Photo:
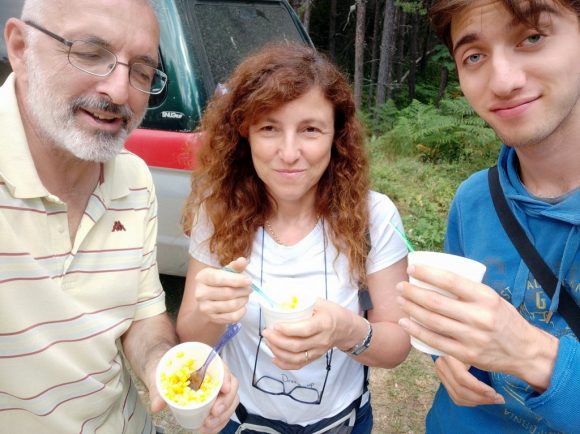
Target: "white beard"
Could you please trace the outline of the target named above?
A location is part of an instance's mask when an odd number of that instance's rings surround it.
[[[93,96],[79,96],[68,102],[53,88],[47,78],[50,74],[43,71],[41,66],[35,62],[34,53],[30,53],[27,62],[28,85],[25,97],[29,114],[39,130],[42,137],[50,141],[56,146],[69,152],[79,159],[88,161],[103,162],[110,160],[122,151],[127,135],[142,121],[142,115],[138,120],[127,105],[114,105],[108,98]],[[81,107],[86,110],[102,110],[118,114],[125,120],[123,127],[116,133],[111,133],[107,131],[90,131],[79,128],[76,122],[75,115]]]

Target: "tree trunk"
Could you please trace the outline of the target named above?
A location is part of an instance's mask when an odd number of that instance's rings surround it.
[[[386,89],[386,99],[392,99],[396,88],[400,85],[399,77],[401,73],[400,69],[403,62],[404,64],[404,46],[406,30],[405,19],[405,14],[401,7],[396,4],[394,9],[393,28],[394,26],[393,35],[394,33],[392,44],[392,64],[390,77],[388,81],[389,84]]]
[[[329,55],[332,59],[336,59],[336,30],[337,8],[337,0],[331,0],[330,6],[329,27],[329,40],[328,47]]]
[[[423,26],[425,26],[424,35],[421,48],[422,50],[421,60],[419,66],[419,70],[420,74],[425,74],[427,67],[429,55],[428,54],[431,47],[431,41],[433,41],[432,32],[432,26],[427,22],[423,22]],[[430,10],[432,4],[432,0],[424,0],[424,6],[426,10]]]
[[[440,69],[440,78],[437,98],[435,102],[435,106],[439,109],[441,99],[443,98],[447,85],[448,81],[449,71],[447,67],[442,65]]]
[[[430,25],[427,25],[424,31],[424,35],[422,43],[422,49],[421,60],[419,64],[419,73],[423,75],[426,72],[429,58],[428,54],[431,48],[431,42],[433,39]]]
[[[378,61],[377,57],[378,45],[378,39],[379,31],[381,20],[381,10],[382,12],[381,4],[382,4],[381,0],[374,0],[375,2],[374,14],[372,43],[371,52],[371,65],[370,80],[368,96],[368,108],[370,109],[373,104],[373,99],[376,87],[377,71]]]
[[[403,72],[403,67],[405,63],[405,38],[407,31],[407,26],[406,22],[407,14],[398,8],[397,13],[398,19],[397,34],[396,62],[394,68],[394,75],[396,83],[401,83],[401,80]]]
[[[364,74],[364,59],[365,31],[366,27],[365,24],[366,8],[367,0],[356,0],[356,5],[357,13],[356,18],[355,51],[354,91],[354,95],[355,105],[357,109],[360,109],[362,100],[362,94]]]
[[[309,30],[310,21],[311,13],[312,0],[304,0],[303,5],[304,9],[303,20],[303,24],[306,31],[308,32]]]
[[[416,59],[418,55],[418,45],[417,41],[418,35],[418,13],[414,12],[411,15],[411,29],[409,43],[409,56],[411,60],[409,67],[408,92],[410,101],[415,98],[416,79],[416,75],[417,65],[414,59]]]
[[[376,107],[378,107],[385,102],[386,89],[391,72],[392,67],[393,49],[392,49],[394,33],[394,27],[395,9],[394,0],[386,0],[381,43],[380,59],[377,83],[377,90]]]

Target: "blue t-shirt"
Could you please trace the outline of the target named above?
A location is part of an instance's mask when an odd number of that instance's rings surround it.
[[[523,317],[535,326],[559,338],[560,342],[556,363],[549,388],[541,395],[521,379],[506,374],[485,372],[472,368],[472,373],[491,386],[505,398],[506,404],[471,407],[456,406],[441,384],[427,418],[427,433],[580,433],[580,413],[576,408],[580,399],[580,344],[564,320],[556,310],[559,298],[559,290],[552,301],[534,278],[506,234],[495,212],[488,187],[487,169],[473,175],[460,186],[450,209],[445,246],[446,251],[468,257],[485,263],[487,267],[484,283],[495,289],[500,295],[514,305]],[[571,289],[573,297],[580,305],[580,191],[575,191],[556,201],[543,201],[530,195],[520,181],[517,171],[517,157],[514,150],[504,145],[500,154],[498,165],[501,184],[511,209],[539,252],[561,282]],[[548,322],[550,310],[555,312]]]

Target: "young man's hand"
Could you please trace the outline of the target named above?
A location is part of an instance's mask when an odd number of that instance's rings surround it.
[[[505,404],[504,398],[491,387],[478,379],[469,372],[469,366],[451,356],[441,356],[436,360],[435,365],[436,373],[447,390],[448,394],[456,405],[473,407],[472,406],[496,404]]]
[[[404,282],[397,284],[402,296],[398,300],[405,312],[417,322],[405,318],[400,321],[401,326],[412,336],[429,345],[467,364],[486,371],[504,372],[522,379],[540,392],[544,391],[549,385],[558,349],[559,340],[526,321],[514,307],[488,286],[462,277],[454,273],[431,267],[416,265],[408,268],[409,275],[450,293],[454,298]]]

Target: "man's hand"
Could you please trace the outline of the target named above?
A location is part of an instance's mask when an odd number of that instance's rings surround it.
[[[178,343],[173,324],[165,312],[162,314],[134,322],[124,334],[122,337],[123,351],[132,368],[135,373],[145,384],[149,391],[150,399],[150,407],[152,412],[157,412],[165,407],[165,403],[156,388],[156,378],[155,376],[157,364],[166,351]]]
[[[204,434],[209,434],[218,433],[228,422],[231,416],[234,412],[239,402],[239,398],[237,393],[239,384],[237,379],[231,373],[224,362],[224,381],[217,398],[212,407],[201,428],[201,432]]]
[[[156,379],[156,370],[154,370],[148,375],[150,375],[147,383],[148,387],[149,396],[150,402],[150,409],[152,413],[156,413],[162,410],[166,407],[166,402],[165,402],[157,388]]]
[[[438,376],[455,404],[461,406],[473,406],[493,404],[505,404],[504,398],[491,387],[478,379],[469,372],[469,366],[450,356],[440,356],[435,363],[435,369]]]
[[[558,346],[558,340],[527,322],[512,305],[499,296],[493,289],[483,284],[466,279],[454,273],[430,267],[417,265],[409,267],[408,273],[417,279],[449,292],[456,298],[451,298],[406,282],[399,283],[398,288],[403,296],[398,299],[405,313],[419,322],[402,319],[399,323],[409,334],[431,346],[466,363],[487,371],[503,372],[521,378],[537,390],[542,391],[548,387],[555,362]]]

